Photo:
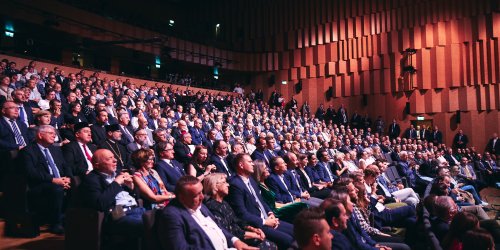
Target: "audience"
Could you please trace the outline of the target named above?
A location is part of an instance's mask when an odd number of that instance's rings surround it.
[[[18,71],[16,63],[3,60],[0,87],[1,112],[0,127],[0,157],[6,161],[0,172],[2,179],[18,171],[20,166],[29,187],[27,195],[29,211],[35,213],[40,225],[48,223],[50,232],[61,234],[65,199],[73,196],[73,190],[81,190],[81,203],[85,207],[104,212],[107,218],[123,216],[105,221],[107,232],[132,235],[131,239],[142,237],[142,206],[147,209],[175,211],[178,215],[191,210],[197,215],[186,214],[194,221],[219,228],[214,235],[202,235],[200,226],[197,235],[181,235],[169,225],[163,223],[161,237],[164,249],[173,245],[217,248],[276,245],[281,249],[291,246],[294,241],[304,249],[325,247],[328,241],[341,249],[360,249],[387,248],[385,242],[401,244],[402,239],[383,232],[385,226],[395,226],[407,229],[405,242],[414,244],[415,210],[418,203],[431,192],[438,195],[435,201],[433,228],[440,239],[445,238],[450,246],[467,246],[465,235],[483,237],[479,229],[466,230],[452,223],[455,214],[469,212],[477,216],[482,226],[489,219],[483,208],[490,205],[479,195],[482,188],[496,185],[499,173],[497,132],[489,141],[484,154],[469,146],[469,139],[461,129],[449,147],[443,143],[443,133],[435,126],[433,130],[412,127],[403,133],[396,119],[386,127],[382,117],[378,117],[372,126],[372,118],[354,113],[350,120],[347,107],[342,105],[337,112],[331,104],[326,110],[322,104],[314,114],[306,102],[300,110],[296,99],[292,99],[289,106],[281,93],[274,91],[267,102],[261,91],[246,93],[238,86],[235,94],[214,94],[175,89],[170,85],[139,86],[127,79],[101,78],[98,72],[89,74],[84,71],[66,74],[58,68],[37,70],[35,61]],[[232,210],[236,220],[226,223],[211,215],[201,203],[200,181],[213,181],[214,171],[225,175],[230,185],[204,190],[212,204],[224,204],[225,211]],[[314,209],[297,215],[308,206],[318,206],[331,192],[346,189],[355,206],[336,203],[326,206],[326,219],[335,238],[329,238]],[[177,191],[183,195],[168,203],[174,196],[171,192],[186,175],[194,178]],[[178,223],[180,218],[170,218],[165,213],[158,220],[159,225],[168,220]],[[311,233],[294,237],[293,219],[297,219],[295,231]],[[236,224],[252,238],[232,230]],[[135,201],[134,186],[145,204]],[[305,230],[311,225],[316,225],[318,230]],[[345,227],[342,219],[350,215]],[[189,80],[181,80],[188,85],[193,83]],[[459,231],[448,230],[450,225]],[[230,234],[238,235],[239,241]],[[406,245],[395,245],[403,249]]]

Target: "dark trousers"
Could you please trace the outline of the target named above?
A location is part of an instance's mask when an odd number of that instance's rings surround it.
[[[31,186],[28,194],[29,200],[29,208],[35,212],[38,223],[42,223],[47,222],[52,225],[62,224],[62,220],[64,197],[64,190],[61,186],[51,183],[42,183],[35,186]]]
[[[386,209],[381,212],[374,212],[374,217],[376,224],[382,227],[385,226],[395,227],[399,227],[414,228],[416,224],[416,217],[415,208],[411,206],[405,206],[392,209]]]
[[[283,221],[280,221],[280,223],[277,229],[272,228],[267,226],[263,226],[262,229],[268,239],[273,242],[277,244],[279,249],[288,249],[291,245],[294,240],[293,235],[293,225]]]

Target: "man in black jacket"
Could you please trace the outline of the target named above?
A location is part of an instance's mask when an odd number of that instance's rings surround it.
[[[94,168],[84,179],[80,187],[79,192],[83,206],[106,213],[105,223],[109,225],[108,229],[114,234],[124,235],[133,238],[141,237],[144,231],[143,226],[142,215],[145,211],[143,207],[138,207],[137,203],[133,195],[134,183],[131,175],[125,172],[116,175],[117,164],[117,160],[112,152],[106,149],[98,149],[92,157],[92,163]]]
[[[65,231],[62,226],[63,205],[65,190],[69,189],[71,185],[70,178],[72,175],[71,167],[66,164],[60,147],[53,146],[56,134],[54,128],[49,125],[40,125],[36,131],[36,141],[29,144],[20,151],[20,158],[29,187],[28,197],[33,210],[40,216],[39,219],[45,218],[50,225],[49,231],[56,234],[61,234]]]
[[[76,176],[80,176],[82,177],[92,170],[92,165],[91,161],[93,154],[97,149],[95,145],[91,143],[91,130],[88,123],[83,122],[75,125],[74,129],[76,141],[71,142],[63,146],[62,148],[66,162],[72,167],[73,174]]]

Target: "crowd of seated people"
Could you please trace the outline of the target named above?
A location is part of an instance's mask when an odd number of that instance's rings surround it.
[[[103,233],[125,234],[127,240],[139,238],[144,234],[142,215],[148,210],[162,211],[156,220],[159,245],[164,249],[181,249],[188,248],[211,249],[242,248],[286,249],[295,245],[294,220],[310,208],[317,207],[321,209],[333,235],[332,244],[340,249],[408,249],[419,244],[417,209],[425,196],[434,197],[428,200],[436,235],[452,249],[467,245],[465,236],[470,234],[478,238],[491,233],[496,236],[498,225],[483,211],[490,205],[479,195],[482,188],[495,186],[500,172],[498,165],[500,142],[496,133],[490,140],[483,155],[467,145],[468,140],[461,130],[450,147],[443,143],[441,131],[436,127],[432,130],[410,127],[404,133],[395,121],[386,127],[380,116],[372,123],[370,116],[355,113],[348,117],[348,108],[342,105],[336,112],[332,106],[325,110],[322,104],[314,114],[307,104],[282,105],[275,92],[267,103],[260,92],[243,95],[214,95],[174,90],[171,86],[139,87],[127,80],[100,79],[98,72],[86,77],[85,71],[66,75],[56,67],[53,71],[43,68],[38,72],[34,61],[21,71],[16,70],[15,63],[3,60],[0,65],[1,84],[0,156],[5,163],[0,170],[3,179],[14,173],[22,175],[28,182],[27,196],[29,208],[37,217],[40,224],[49,224],[51,233],[64,234],[63,221],[67,200],[78,189],[79,206],[103,212],[106,216]],[[449,229],[458,210],[472,214],[487,231],[483,232],[478,226]],[[403,228],[402,233],[394,228]]]

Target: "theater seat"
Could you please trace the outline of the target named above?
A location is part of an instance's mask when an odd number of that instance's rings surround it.
[[[429,216],[430,216],[429,213],[426,208],[423,208],[423,218],[424,234],[428,248],[428,249],[435,250],[442,250],[442,248],[439,242],[439,241],[431,229],[431,224]]]
[[[92,209],[72,207],[66,211],[65,228],[65,249],[84,250],[97,250],[101,249],[101,231],[104,218],[104,213]]]
[[[159,250],[161,249],[157,235],[155,222],[155,218],[157,213],[161,213],[162,210],[149,210],[144,213],[142,217],[143,219],[145,229],[144,234],[144,245],[145,249],[152,250]]]

